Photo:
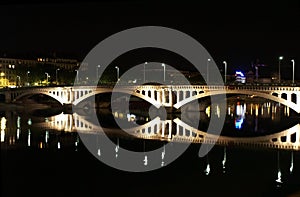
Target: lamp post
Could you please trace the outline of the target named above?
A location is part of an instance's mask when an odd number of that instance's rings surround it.
[[[79,71],[78,70],[74,70],[76,71],[76,84],[80,83],[79,82]]]
[[[279,83],[281,83],[281,61],[283,58],[283,56],[280,56],[279,59]]]
[[[225,61],[223,61],[225,68],[225,72],[224,77],[225,85],[227,81],[227,62]]]
[[[98,79],[99,77],[99,71],[98,70],[101,66],[102,65],[97,65],[96,72],[96,81],[100,80]]]
[[[46,72],[45,71],[46,77],[46,85],[48,85],[48,80],[49,74]]]
[[[117,81],[119,81],[119,67],[118,66],[114,67],[117,69]]]
[[[58,71],[61,69],[57,68],[59,69],[56,69],[56,85],[58,85]]]
[[[164,83],[165,81],[165,68],[166,66],[163,62],[162,65],[163,69],[164,68],[163,77]]]
[[[29,75],[30,71],[27,71],[27,84],[29,87]]]
[[[293,85],[294,83],[294,78],[295,64],[295,60],[293,59],[291,60],[292,64],[293,73],[292,80]]]
[[[207,84],[209,81],[209,63],[211,60],[209,57],[207,60]]]
[[[143,72],[144,76],[144,84],[145,82],[145,67],[147,63],[148,65],[148,62],[145,62],[144,64],[144,68]]]

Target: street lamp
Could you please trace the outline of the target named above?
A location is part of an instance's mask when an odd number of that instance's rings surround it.
[[[148,62],[145,62],[144,64],[144,68],[143,72],[144,76],[144,84],[145,82],[145,67],[147,63],[148,65]]]
[[[27,71],[27,84],[29,87],[29,75],[30,71]]]
[[[207,84],[209,81],[209,63],[211,60],[209,57],[207,60]]]
[[[59,69],[56,69],[56,85],[58,85],[58,71],[61,69],[57,68]]]
[[[164,72],[163,75],[164,73],[163,77],[165,83],[165,69],[166,65],[163,63],[162,62],[162,67],[164,67]]]
[[[283,56],[280,56],[279,58],[279,83],[281,83],[281,73],[280,69],[281,65],[280,64],[281,64],[281,60],[283,60]]]
[[[46,85],[48,85],[48,80],[49,74],[46,72],[45,71],[46,77]]]
[[[114,67],[117,69],[117,81],[119,81],[119,67],[118,66]]]
[[[224,75],[225,83],[226,85],[227,77],[227,62],[225,61],[223,61],[225,68],[225,74]]]
[[[78,84],[79,80],[79,71],[78,70],[74,70],[76,71],[76,84]]]
[[[96,70],[96,79],[98,82],[99,78],[98,80],[99,76],[99,71],[98,70],[101,66],[102,65],[97,65]]]
[[[294,85],[294,76],[295,64],[295,60],[293,58],[291,61],[293,66],[293,71],[292,82]]]

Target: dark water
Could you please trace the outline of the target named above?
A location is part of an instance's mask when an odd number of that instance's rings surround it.
[[[232,147],[216,146],[203,158],[198,158],[198,152],[201,144],[192,144],[185,153],[172,163],[158,170],[141,173],[135,173],[120,171],[103,164],[90,153],[82,143],[77,133],[64,129],[67,127],[53,129],[36,126],[46,122],[51,122],[61,114],[60,110],[30,110],[29,106],[23,108],[1,110],[1,196],[125,196],[189,196],[193,195],[202,196],[281,196],[300,195],[300,151],[293,151],[270,149],[257,149],[242,147]],[[297,114],[275,103],[249,103],[233,102],[227,106],[227,115],[222,135],[238,137],[245,136],[260,136],[282,131],[300,122]],[[166,142],[112,137],[114,141],[118,140],[121,147],[140,151],[147,151],[154,148],[163,146]],[[126,112],[116,111],[113,115],[105,112],[97,114],[101,125],[114,126],[113,116],[129,121]],[[199,129],[206,130],[210,116],[218,116],[218,109],[208,109],[200,114]],[[148,116],[142,113],[131,113],[130,124],[137,125],[150,121]],[[278,171],[282,180],[278,181]]]

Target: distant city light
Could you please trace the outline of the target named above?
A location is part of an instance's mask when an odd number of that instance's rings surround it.
[[[242,127],[242,126],[244,119],[242,118],[235,120],[235,128],[237,129],[241,129]]]
[[[244,76],[244,74],[240,71],[236,71],[236,75],[239,76],[245,77]]]

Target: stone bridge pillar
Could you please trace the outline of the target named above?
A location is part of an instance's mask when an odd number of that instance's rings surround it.
[[[299,105],[300,105],[300,93],[298,93],[300,92],[296,93],[296,104]]]
[[[8,103],[12,102],[12,98],[11,95],[12,95],[11,91],[6,91],[4,95],[5,95],[5,102]]]
[[[291,93],[287,93],[287,101],[291,101],[292,100],[291,97]]]

